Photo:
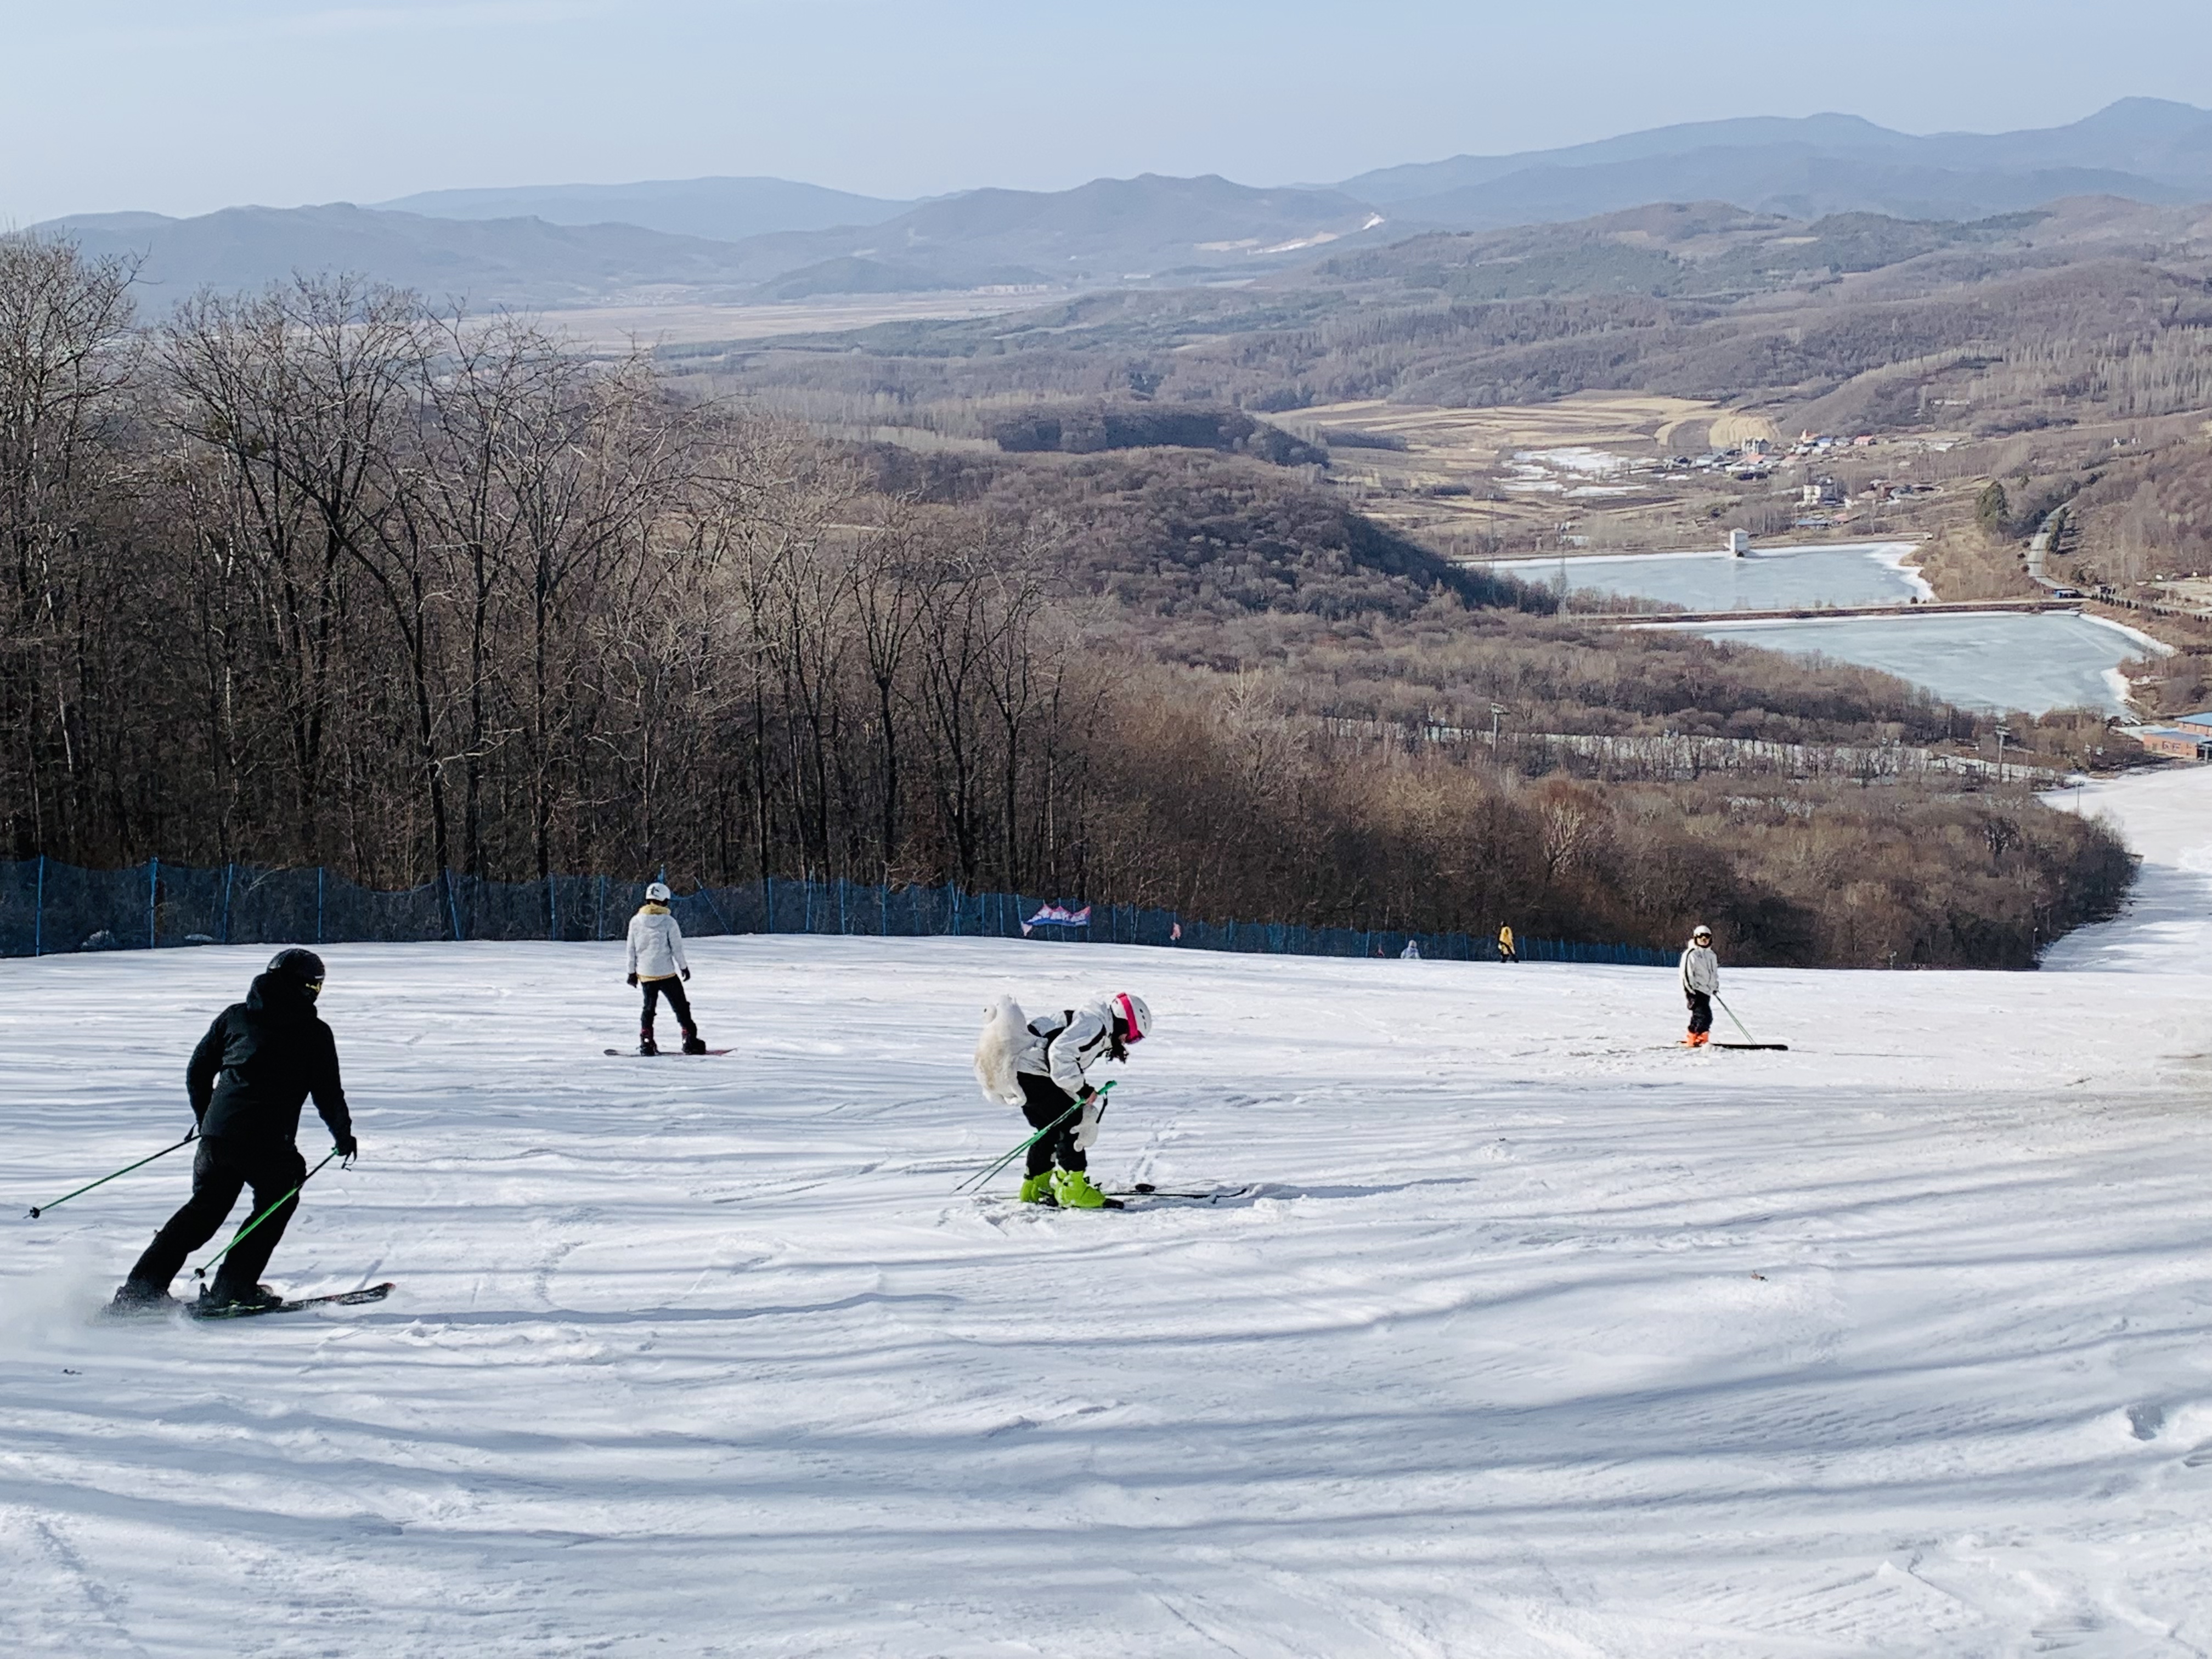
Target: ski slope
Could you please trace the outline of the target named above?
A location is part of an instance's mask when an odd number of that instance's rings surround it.
[[[1723,973],[1729,1003],[1789,1054],[1683,1053],[1672,976],[1650,969],[1282,959],[998,942],[746,939],[695,944],[693,997],[726,1060],[604,1059],[632,1028],[617,946],[337,946],[325,1003],[346,1061],[365,1157],[319,1178],[270,1278],[297,1292],[397,1279],[384,1305],[225,1324],[107,1325],[88,1316],[184,1190],[181,1154],[31,1223],[21,1211],[182,1133],[185,1054],[268,951],[220,949],[0,962],[0,1653],[88,1659],[617,1656],[1391,1656],[2178,1655],[2212,1651],[2212,895],[2191,915],[2173,896],[2105,930],[2090,974]],[[1093,1162],[1108,1183],[1258,1183],[1238,1202],[1066,1215],[954,1196],[953,1184],[1024,1131],[976,1096],[966,1051],[984,1001],[1003,988],[1037,1008],[1119,982],[1149,995],[1161,1026],[1123,1072]],[[2115,789],[2107,807],[2212,815],[2211,770]]]

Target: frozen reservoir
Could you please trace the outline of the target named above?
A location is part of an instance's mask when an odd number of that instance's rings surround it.
[[[1960,613],[1900,617],[1867,617],[1679,624],[1703,636],[1806,656],[1819,655],[1896,674],[1962,708],[2041,714],[2057,708],[2087,707],[2117,714],[2127,712],[2126,683],[2118,669],[2125,661],[2164,651],[2154,641],[2123,626],[2074,611]]]
[[[1694,611],[1784,610],[1826,605],[1844,607],[1898,605],[1934,598],[1933,590],[1904,562],[1916,550],[1911,542],[1887,541],[1762,550],[1739,557],[1723,551],[1499,562],[1496,570],[1535,585],[1556,587],[1563,576],[1570,589],[1590,589],[1676,605]]]

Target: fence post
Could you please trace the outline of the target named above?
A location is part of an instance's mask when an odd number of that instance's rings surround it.
[[[454,942],[460,942],[463,938],[462,927],[459,914],[453,878],[450,870],[441,870],[441,879],[448,903],[449,915]]]
[[[549,914],[549,939],[557,943],[560,936],[557,907],[557,893],[553,875],[550,872],[546,878]]]
[[[43,955],[43,892],[46,863],[46,855],[40,854],[38,863],[37,889],[34,909],[34,956]]]
[[[149,859],[149,949],[155,948],[157,938],[159,861],[157,857]]]
[[[222,941],[226,945],[231,942],[231,910],[235,866],[234,861],[226,864],[222,930]]]
[[[594,923],[594,942],[604,939],[604,916],[608,882],[608,878],[603,873],[599,881]]]
[[[325,867],[319,866],[317,871],[317,903],[315,942],[319,945],[324,943]]]

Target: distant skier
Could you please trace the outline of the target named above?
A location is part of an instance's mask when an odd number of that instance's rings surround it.
[[[1501,924],[1498,936],[1498,959],[1501,963],[1510,964],[1518,963],[1513,932],[1510,924]]]
[[[1103,1108],[1086,1072],[1101,1060],[1126,1060],[1128,1049],[1151,1032],[1153,1020],[1145,1000],[1126,992],[1101,995],[1082,1007],[1027,1020],[1010,997],[993,1004],[976,1049],[975,1069],[988,1095],[1004,1103],[1019,1105],[1031,1127],[1045,1131],[1029,1149],[1019,1201],[1085,1209],[1105,1207],[1109,1200],[1087,1177],[1087,1150],[1095,1138]]]
[[[1401,960],[1421,960],[1421,954],[1417,940],[1409,937],[1400,954]]]
[[[657,1003],[665,994],[683,1032],[682,1052],[691,1055],[707,1052],[695,1024],[684,985],[690,976],[679,926],[670,908],[672,894],[665,884],[656,881],[646,889],[646,902],[633,917],[628,929],[628,984],[643,988],[639,1054],[653,1055],[659,1053],[653,1036]]]
[[[1712,1022],[1712,1000],[1719,990],[1718,961],[1711,946],[1713,936],[1711,928],[1700,924],[1694,930],[1680,960],[1681,983],[1689,1011],[1688,1030],[1682,1046],[1706,1047]]]
[[[314,952],[295,947],[280,951],[252,982],[247,999],[219,1014],[190,1058],[185,1080],[200,1138],[193,1167],[191,1197],[159,1231],[113,1297],[117,1310],[150,1310],[177,1305],[167,1288],[188,1254],[214,1237],[245,1188],[251,1187],[255,1216],[285,1200],[227,1255],[199,1299],[204,1309],[269,1307],[283,1299],[258,1281],[294,1213],[307,1168],[295,1144],[301,1109],[311,1094],[337,1152],[349,1164],[359,1152],[342,1085],[333,1034],[315,1012],[325,966]]]

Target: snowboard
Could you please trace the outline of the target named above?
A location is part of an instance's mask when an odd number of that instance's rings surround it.
[[[610,1048],[602,1051],[608,1057],[651,1058],[696,1058],[726,1055],[734,1051],[730,1048],[709,1048],[696,1055],[686,1055],[678,1049],[663,1050],[653,1055],[641,1055],[634,1049],[620,1049]]]
[[[1717,1042],[1707,1045],[1712,1048],[1735,1050],[1788,1051],[1789,1044],[1778,1042]]]
[[[193,1318],[211,1320],[251,1317],[264,1314],[289,1312],[319,1305],[357,1305],[381,1302],[397,1286],[389,1281],[357,1290],[288,1300],[271,1306],[203,1309],[190,1301],[182,1304],[185,1312]]]

